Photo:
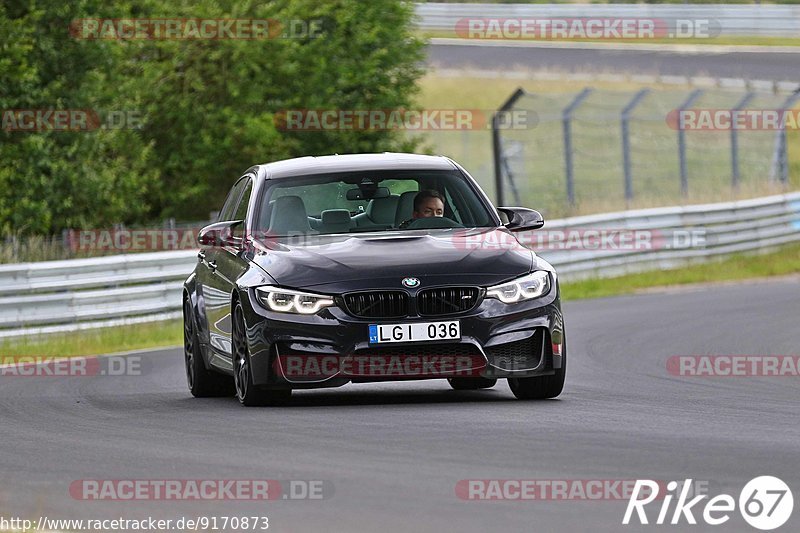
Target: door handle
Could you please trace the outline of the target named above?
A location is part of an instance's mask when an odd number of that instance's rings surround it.
[[[205,251],[202,250],[198,252],[197,256],[199,260],[204,261],[206,256],[206,255]]]
[[[217,266],[217,264],[216,262],[212,260],[207,263],[212,272],[216,270]]]

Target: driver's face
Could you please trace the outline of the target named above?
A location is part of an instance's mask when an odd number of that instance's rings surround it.
[[[435,198],[426,198],[419,207],[419,211],[413,211],[414,218],[419,218],[442,217],[444,206],[442,200]]]

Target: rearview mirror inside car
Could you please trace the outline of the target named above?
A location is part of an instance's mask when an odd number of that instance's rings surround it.
[[[358,200],[384,198],[391,196],[388,187],[377,187],[375,188],[355,188],[347,190],[346,196],[347,200]]]

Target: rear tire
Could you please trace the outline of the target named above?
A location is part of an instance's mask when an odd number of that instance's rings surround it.
[[[566,338],[564,338],[562,364],[560,369],[555,369],[555,374],[546,376],[533,377],[527,378],[508,378],[508,383],[511,390],[515,397],[520,400],[537,400],[554,398],[560,395],[563,390],[565,380],[567,359],[567,351]]]
[[[237,303],[234,311],[232,340],[233,356],[233,365],[235,392],[240,403],[245,406],[259,406],[280,405],[285,403],[290,399],[292,391],[290,388],[282,389],[266,389],[253,384],[249,350],[246,339],[246,327],[244,321],[244,316],[241,304]]]
[[[201,351],[195,322],[190,302],[186,298],[183,305],[184,327],[184,360],[188,387],[193,397],[217,397],[232,396],[234,392],[233,381],[227,376],[208,370],[205,366]]]
[[[494,379],[479,377],[472,377],[470,378],[448,378],[448,382],[453,390],[472,390],[487,389],[493,387],[496,383],[498,379]]]

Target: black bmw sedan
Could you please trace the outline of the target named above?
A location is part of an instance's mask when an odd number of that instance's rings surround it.
[[[445,157],[387,153],[306,157],[253,166],[233,185],[216,222],[200,230],[198,264],[183,286],[185,364],[189,389],[195,397],[235,395],[244,406],[284,403],[295,389],[342,386],[347,383],[444,378],[457,390],[489,389],[504,377],[518,399],[556,398],[563,389],[566,366],[566,341],[557,276],[553,267],[520,243],[514,233],[538,229],[545,224],[539,212],[522,208],[495,208],[473,178],[458,164]]]

